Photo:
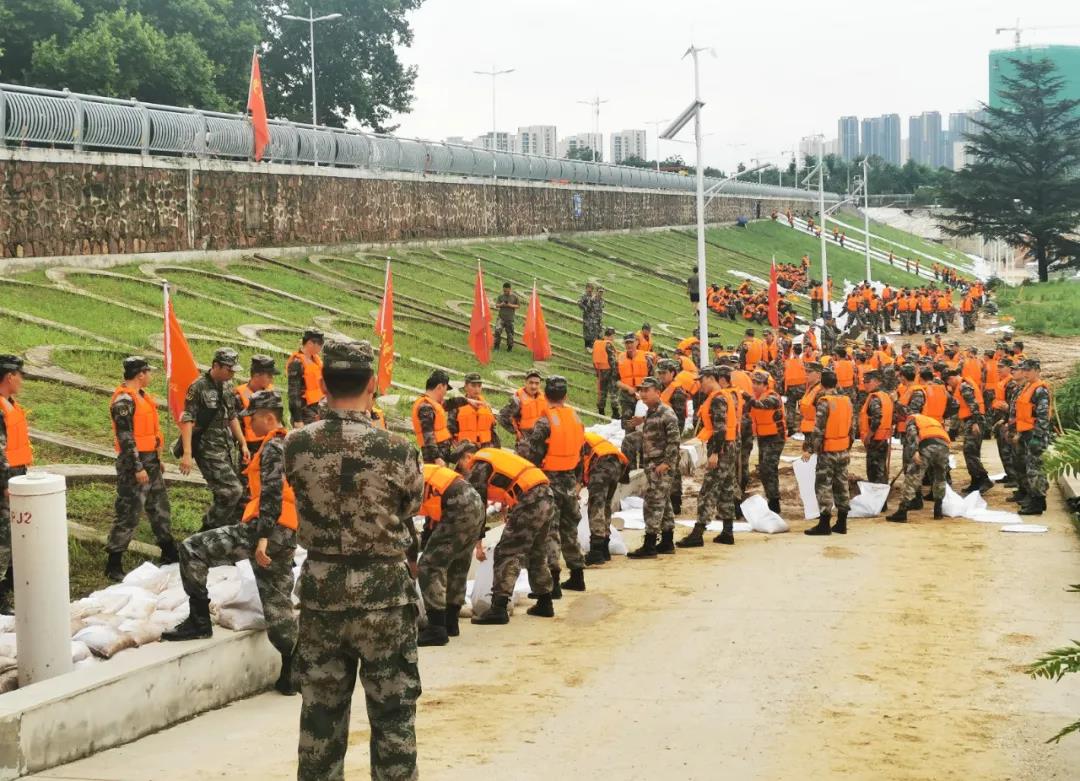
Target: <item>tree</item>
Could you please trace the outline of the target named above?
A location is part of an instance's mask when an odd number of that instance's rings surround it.
[[[565,159],[586,161],[591,162],[594,160],[593,155],[593,151],[590,147],[584,146],[580,146],[568,150]],[[598,151],[595,157],[595,162],[602,162],[603,158],[602,153]]]
[[[957,173],[941,192],[941,203],[954,211],[943,217],[943,229],[952,236],[981,236],[987,240],[1000,239],[1012,246],[1028,248],[1035,254],[1040,282],[1048,279],[1049,264],[1057,260],[1075,262],[1080,246],[1068,236],[1080,222],[1080,100],[1059,98],[1064,83],[1049,59],[1016,58],[1009,61],[1016,75],[1003,77],[1002,107],[983,106],[985,119],[975,122],[979,130],[966,136],[968,153],[975,161]]]

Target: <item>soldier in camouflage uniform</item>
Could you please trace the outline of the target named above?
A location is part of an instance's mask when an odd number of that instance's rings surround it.
[[[1021,504],[1019,515],[1041,515],[1046,509],[1046,494],[1048,490],[1048,480],[1042,466],[1043,455],[1051,440],[1052,432],[1050,419],[1051,399],[1051,390],[1041,378],[1041,364],[1036,358],[1026,358],[1021,365],[1021,372],[1026,383],[1014,402],[1011,419],[1013,431],[1017,433],[1018,460],[1022,465],[1019,478]]]
[[[981,452],[983,433],[987,430],[982,409],[983,401],[979,389],[965,378],[956,369],[951,369],[946,372],[946,381],[949,391],[958,401],[962,399],[970,415],[960,421],[964,437],[963,450],[965,465],[972,482],[964,489],[964,495],[976,492],[984,493],[994,487],[994,483],[990,479],[981,459]]]
[[[603,368],[594,364],[597,382],[597,408],[600,415],[604,416],[606,409],[610,406],[611,413],[613,418],[619,416],[619,408],[617,398],[617,389],[618,373],[616,364],[617,358],[614,342],[615,328],[606,328],[603,335],[604,347],[608,368]]]
[[[920,413],[913,413],[908,417],[903,439],[906,467],[900,505],[896,512],[886,516],[886,520],[894,522],[906,522],[908,511],[923,508],[921,489],[925,474],[929,473],[932,483],[932,494],[934,502],[934,519],[943,519],[942,501],[945,495],[950,441],[942,425],[935,419]]]
[[[634,417],[638,399],[636,389],[622,380],[617,363],[625,356],[628,361],[638,354],[636,333],[627,333],[623,340],[625,351],[618,356],[615,373],[618,392],[619,409],[622,427],[626,433],[622,445],[622,450],[629,460],[629,469],[636,468],[641,450],[641,426],[644,419]],[[645,355],[645,376],[652,375],[655,367],[652,356]],[[629,482],[628,476],[623,482]]]
[[[503,335],[505,334],[508,352],[512,350],[514,342],[514,323],[515,313],[520,305],[520,299],[512,290],[511,282],[504,282],[502,292],[496,300],[496,307],[498,311],[498,315],[494,338],[494,349],[499,350]]]
[[[287,363],[287,383],[290,418],[295,429],[319,419],[320,402],[324,399],[322,392],[316,381],[322,366],[321,353],[324,341],[324,333],[315,329],[306,329],[302,335],[301,349],[290,356]]]
[[[737,404],[737,396],[731,391],[730,368],[726,367],[705,367],[700,374],[700,381],[707,400],[698,413],[703,425],[702,431],[711,431],[711,435],[699,434],[699,440],[707,436],[704,442],[708,459],[703,474],[698,497],[698,517],[692,532],[676,544],[678,548],[703,547],[706,527],[716,516],[723,522],[723,530],[713,541],[720,544],[734,544],[733,525],[736,515],[735,504],[737,452],[737,429],[728,439],[727,422],[730,404]],[[704,426],[706,415],[709,425]]]
[[[253,559],[253,571],[261,602],[269,640],[281,655],[282,667],[275,688],[284,695],[294,695],[296,691],[292,675],[293,656],[297,634],[297,623],[292,602],[294,557],[296,546],[297,513],[291,490],[284,477],[285,436],[283,402],[279,391],[263,390],[253,394],[241,415],[251,418],[253,432],[261,439],[261,445],[248,470],[252,486],[258,490],[245,509],[242,522],[192,535],[183,542],[179,552],[181,581],[189,599],[190,615],[173,630],[163,633],[163,641],[178,641],[211,637],[212,631],[206,582],[210,567]]]
[[[662,401],[671,407],[676,416],[680,433],[684,430],[689,397],[687,391],[673,382],[680,371],[679,362],[669,359],[659,361],[657,368],[657,376],[663,387],[661,395]],[[681,513],[682,505],[683,477],[681,469],[677,469],[672,479],[671,494],[672,510],[677,515]]]
[[[834,318],[831,313],[826,315],[824,323],[820,329],[822,355],[832,355],[838,345],[841,334],[840,330],[836,323]]]
[[[459,614],[465,600],[468,573],[476,540],[483,537],[486,518],[486,500],[463,478],[448,468],[426,463],[423,468],[425,480],[425,491],[422,509],[434,526],[418,562],[417,573],[427,617],[427,625],[418,635],[418,646],[444,645],[459,634]],[[452,480],[441,493],[436,486],[446,479]]]
[[[123,581],[122,557],[132,538],[144,508],[161,551],[161,565],[178,562],[178,554],[171,528],[171,510],[162,471],[161,450],[165,444],[160,432],[156,402],[146,390],[151,380],[151,367],[143,356],[131,356],[123,360],[124,383],[113,395],[110,410],[118,453],[115,464],[117,476],[116,488],[115,517],[106,545],[108,556],[105,568],[105,575],[114,582]],[[146,432],[157,430],[153,442],[145,441]],[[136,416],[138,416],[138,436],[146,447],[140,448],[137,443]]]
[[[769,375],[765,372],[755,371],[752,376],[753,396],[744,395],[744,402],[751,415],[753,430],[757,440],[759,458],[758,463],[759,475],[771,512],[781,513],[778,469],[786,438],[785,417],[782,396],[768,388]]]
[[[202,531],[229,525],[239,520],[240,504],[244,491],[234,464],[230,438],[240,445],[243,463],[248,463],[250,456],[235,409],[236,401],[230,385],[238,359],[236,351],[229,348],[220,348],[214,354],[211,369],[198,377],[187,390],[180,426],[183,452],[179,467],[183,474],[190,474],[193,459],[213,494],[213,503],[203,517]]]
[[[641,442],[641,457],[647,484],[644,500],[644,514],[646,529],[643,546],[627,555],[632,559],[653,558],[659,553],[674,553],[674,515],[671,507],[670,488],[673,472],[679,469],[680,449],[680,435],[677,419],[672,409],[661,401],[661,384],[655,377],[647,377],[639,384],[639,393],[648,410],[642,425]],[[661,544],[657,545],[658,534],[662,536]]]
[[[421,692],[416,643],[417,595],[405,555],[416,534],[411,521],[421,505],[423,482],[420,461],[413,445],[402,437],[373,426],[369,411],[374,390],[373,351],[369,343],[331,340],[325,344],[323,374],[329,400],[328,417],[289,435],[285,447],[285,476],[294,491],[299,520],[299,544],[309,551],[298,580],[300,610],[296,662],[303,701],[300,718],[298,781],[342,781],[349,734],[351,700],[358,672],[365,695],[370,733],[371,777],[378,779],[417,779],[415,727],[416,701]]]
[[[863,404],[868,422],[867,431],[859,431],[865,449],[867,477],[867,481],[873,483],[885,483],[889,482],[887,463],[891,447],[891,437],[885,440],[874,438],[874,433],[878,431],[882,424],[885,411],[881,397],[875,393],[882,388],[882,376],[878,370],[872,370],[865,373],[864,378],[867,387],[866,398]],[[892,420],[887,421],[891,428]]]
[[[850,396],[839,391],[835,373],[825,370],[821,375],[822,392],[817,398],[815,406],[815,429],[804,441],[802,459],[807,462],[815,452],[818,457],[815,479],[815,491],[820,510],[819,521],[815,526],[803,532],[808,535],[817,536],[835,533],[846,534],[846,524],[850,503],[848,484],[848,469],[850,461],[850,436],[847,437],[847,446],[827,451],[827,432],[834,432],[832,447],[843,445],[844,432],[850,433],[853,414]],[[830,528],[830,522],[833,508],[837,513],[837,523]]]
[[[626,457],[611,444],[597,434],[586,433],[586,452],[583,465],[583,483],[588,489],[588,513],[590,533],[590,550],[586,553],[585,562],[587,566],[600,565],[610,560],[609,544],[612,515],[611,504],[624,468]],[[612,451],[605,453],[597,453],[597,447]]]
[[[996,388],[992,405],[995,421],[993,428],[999,456],[1006,473],[1005,479],[1000,481],[1003,486],[1017,488],[1019,484],[1019,474],[1016,449],[1013,443],[1009,428],[1009,411],[1014,408],[1014,403],[1024,384],[1013,370],[1013,360],[1005,356],[998,361],[999,380],[1003,385],[1003,393],[999,395]]]
[[[581,311],[583,339],[586,349],[591,349],[595,341],[601,337],[602,329],[602,304],[596,294],[593,283],[587,283],[583,294],[577,302]]]
[[[10,478],[25,475],[32,458],[25,411],[18,403],[15,397],[21,390],[23,382],[23,360],[16,355],[5,354],[0,356],[0,577],[0,613],[7,613],[11,606],[14,578],[11,551],[11,531],[8,485]],[[9,458],[9,447],[21,452],[21,458]]]

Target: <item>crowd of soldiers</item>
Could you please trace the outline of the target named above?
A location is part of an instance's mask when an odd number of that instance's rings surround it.
[[[779,460],[788,439],[800,439],[803,459],[817,458],[815,489],[822,514],[806,535],[847,534],[849,458],[856,439],[864,445],[868,481],[888,484],[893,435],[904,442],[900,504],[887,520],[902,522],[928,498],[941,518],[951,440],[961,435],[970,492],[994,488],[981,459],[982,439],[993,436],[1022,515],[1044,512],[1047,487],[1040,460],[1051,439],[1051,392],[1022,343],[1006,340],[982,354],[936,335],[898,347],[876,334],[889,326],[873,319],[872,297],[859,288],[849,297],[870,335],[861,343],[843,337],[830,316],[818,333],[748,329],[737,348],[686,337],[665,356],[647,323],[616,343],[614,328],[602,328],[603,292],[589,286],[581,300],[583,332],[597,375],[597,410],[618,419],[625,434],[620,446],[586,429],[568,402],[567,379],[532,371],[498,412],[485,400],[481,375],[468,373],[457,395],[446,371],[433,370],[410,412],[415,445],[388,430],[374,390],[373,352],[369,343],[327,339],[308,329],[286,364],[287,393],[275,389],[276,363],[270,356],[252,356],[248,381],[236,386],[237,351],[223,346],[188,389],[173,452],[185,474],[197,466],[213,495],[200,532],[175,543],[161,458],[164,442],[156,402],[149,392],[153,368],[143,356],[128,356],[109,406],[116,446],[117,496],[105,570],[112,581],[124,578],[122,558],[144,510],[161,549],[161,562],[178,562],[190,612],[163,640],[206,638],[212,634],[206,579],[210,567],[251,558],[271,642],[282,658],[276,689],[287,696],[301,690],[300,779],[342,778],[352,691],[359,673],[372,725],[372,766],[390,778],[415,773],[414,707],[420,691],[415,646],[442,646],[458,635],[470,563],[489,555],[483,542],[492,508],[505,518],[494,553],[490,609],[472,617],[475,625],[506,625],[519,570],[526,567],[534,601],[527,614],[550,618],[563,590],[585,591],[585,569],[608,563],[613,496],[637,465],[644,472],[644,539],[629,559],[649,559],[704,545],[707,524],[720,520],[716,544],[734,545],[733,526],[749,488],[751,453],[757,443],[757,472],[769,509],[781,514]],[[22,474],[32,459],[25,413],[15,398],[22,384],[22,359],[8,354],[0,358],[0,478]],[[688,415],[706,456],[693,530],[678,542],[673,535],[683,496],[680,450]],[[516,296],[507,285],[498,302],[507,349],[512,348]],[[579,492],[588,488],[589,549],[578,546]],[[298,583],[300,616],[294,614],[292,569],[298,544],[307,552]],[[0,539],[5,600],[11,591],[10,541]],[[427,619],[417,631],[419,603]],[[513,441],[504,449],[500,429]],[[411,519],[426,519],[419,532]]]

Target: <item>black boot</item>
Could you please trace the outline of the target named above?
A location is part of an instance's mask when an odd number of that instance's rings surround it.
[[[171,538],[159,542],[161,553],[159,561],[160,565],[174,564],[179,562],[179,558],[177,546],[174,540]]]
[[[1026,503],[1029,497],[1027,493],[1022,490],[1017,489],[1019,490],[1015,491],[1008,497],[1008,501],[1016,503]]]
[[[474,616],[471,620],[471,624],[484,625],[504,625],[509,623],[508,607],[509,601],[509,597],[498,595],[494,595],[489,610],[482,616],[478,617]]]
[[[975,486],[974,491],[984,494],[995,487],[996,484],[991,480],[990,480],[988,475],[984,475],[981,481]]]
[[[924,505],[924,497],[920,494],[916,494],[916,498],[908,504],[906,509],[911,510],[919,510],[923,509]]]
[[[115,583],[123,582],[125,575],[122,565],[123,552],[109,552],[105,568],[105,574],[108,579]]]
[[[768,499],[768,506],[769,510],[777,514],[781,514],[781,507],[779,497],[774,499]]]
[[[527,614],[532,616],[552,618],[555,614],[551,595],[541,595],[533,606],[527,609]]]
[[[627,557],[631,559],[636,559],[655,558],[657,555],[657,549],[656,542],[658,536],[654,534],[646,533],[641,547],[628,553]]]
[[[630,480],[630,468],[629,463],[624,469],[619,479],[619,483],[625,485],[629,485],[631,481]]]
[[[190,609],[189,616],[172,630],[163,633],[161,637],[162,641],[178,641],[209,638],[212,636],[212,627],[209,610],[210,599],[200,599],[193,597],[189,597],[189,603]]]
[[[943,500],[935,500],[933,507],[933,517],[936,521],[944,518],[943,507]]]
[[[706,525],[702,523],[696,523],[691,533],[675,544],[680,548],[689,548],[704,547],[703,535]]]
[[[831,534],[830,522],[831,518],[831,514],[826,511],[820,514],[818,524],[811,528],[804,530],[804,534],[810,536],[826,536]]]
[[[275,683],[274,688],[281,694],[285,696],[295,696],[298,692],[292,674],[292,668],[293,652],[281,654],[282,663],[279,677]]]
[[[1041,515],[1046,509],[1045,497],[1037,496],[1031,496],[1026,503],[1022,505],[1018,511],[1018,515]]]
[[[417,646],[442,646],[449,643],[449,638],[446,627],[446,610],[427,609],[427,625],[418,633]]]
[[[661,533],[660,543],[657,545],[656,552],[662,554],[673,554],[676,552],[674,542],[674,530],[666,530]]]
[[[886,515],[886,520],[892,522],[907,522],[908,519],[907,514],[907,507],[905,503],[901,502],[897,510],[893,513],[887,516]]]
[[[734,522],[730,520],[724,520],[722,532],[714,538],[713,542],[719,544],[730,545],[734,545],[733,524]]]
[[[607,546],[607,539],[604,537],[590,536],[590,548],[585,557],[585,561],[586,565],[591,566],[603,565],[607,560],[605,553]]]
[[[831,530],[832,533],[846,535],[847,529],[846,523],[847,523],[848,510],[838,510],[836,523],[832,525]]]
[[[551,599],[561,599],[563,595],[560,580],[561,571],[558,569],[551,569],[551,575],[553,586],[550,595]],[[534,598],[541,598],[541,594]]]
[[[562,589],[584,592],[586,588],[583,569],[575,569],[571,568],[569,578],[561,584]]]
[[[606,536],[604,539],[603,550],[604,559],[607,563],[611,561],[610,544],[610,536]]]
[[[459,617],[462,605],[452,605],[448,604],[446,610],[446,629],[448,637],[456,637],[460,635],[459,621]]]
[[[1014,488],[1018,486],[1018,484],[1015,478],[1008,476],[998,481],[998,484],[1004,487],[1010,487]]]

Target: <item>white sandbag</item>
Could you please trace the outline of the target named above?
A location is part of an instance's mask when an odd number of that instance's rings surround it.
[[[11,633],[15,632],[15,619],[14,615],[0,615],[0,634]]]
[[[251,562],[247,560],[242,560],[236,564],[238,588],[233,600],[219,604],[218,615],[218,622],[220,626],[238,631],[249,629],[263,629],[266,625]]]
[[[0,657],[4,657],[13,658],[17,657],[17,643],[16,636],[14,632],[0,634]]]
[[[638,509],[643,509],[644,505],[644,501],[643,497],[637,496],[627,496],[620,500],[620,509],[623,511]]]
[[[888,498],[890,491],[889,485],[859,481],[858,485],[860,494],[851,498],[848,518],[865,518],[879,515]]]
[[[80,641],[71,641],[71,650],[72,662],[75,663],[79,662],[91,657],[91,653],[90,650],[86,644]]]
[[[782,517],[769,509],[766,499],[760,495],[754,494],[742,502],[741,507],[745,521],[749,524],[753,531],[768,534],[774,534],[788,532],[789,527]]]
[[[188,602],[188,596],[182,587],[173,587],[162,592],[158,597],[156,608],[159,611],[171,611]]]
[[[646,527],[644,520],[643,508],[636,509],[622,510],[613,513],[611,518],[620,520],[624,530],[644,530]]]
[[[160,641],[163,629],[161,626],[149,620],[142,620],[128,619],[119,627],[119,631],[131,637],[138,646]]]
[[[580,520],[577,526],[577,539],[579,546],[586,550],[590,547],[590,532],[587,508],[587,499],[579,499],[579,513]],[[587,496],[587,488],[585,492]]]
[[[476,571],[471,594],[471,603],[473,615],[482,616],[490,609],[494,572],[494,547],[485,547],[486,559],[478,564]]]
[[[609,554],[613,556],[618,555],[627,555],[628,551],[628,547],[621,533],[613,526],[609,526],[609,535],[608,548]]]
[[[148,620],[163,630],[166,630],[174,628],[188,617],[190,610],[189,605],[185,603],[172,611],[155,611]]]
[[[815,488],[817,456],[815,453],[807,462],[800,459],[793,464],[793,470],[797,483],[801,500],[804,508],[804,519],[808,520],[818,518],[820,514],[820,508],[817,501]]]
[[[13,657],[0,656],[0,674],[17,667],[17,659]]]
[[[79,632],[73,639],[85,643],[94,655],[107,659],[119,652],[126,649],[136,647],[136,641],[129,635],[122,633],[117,628],[95,625],[88,626]]]
[[[14,690],[18,688],[18,668],[14,668],[0,674],[0,695]]]
[[[83,618],[86,616],[96,614],[102,612],[103,608],[101,601],[90,597],[87,597],[71,603],[70,610],[70,615],[73,620]]]
[[[528,595],[532,590],[531,586],[529,582],[527,569],[520,570],[512,592],[511,603],[510,607],[522,604],[528,600]]]
[[[239,578],[233,577],[234,578],[220,580],[212,586],[208,584],[208,593],[211,604],[215,608],[220,609],[221,605],[230,603],[237,598],[241,588],[241,584]]]
[[[126,619],[145,620],[154,612],[157,606],[157,598],[155,594],[148,592],[144,594],[133,594],[125,606],[117,612],[116,616]]]
[[[143,588],[153,593],[159,593],[167,587],[169,578],[168,572],[161,569],[149,562],[145,562],[127,574],[123,580],[123,584]]]
[[[123,617],[113,614],[102,613],[85,617],[82,621],[86,626],[104,626],[116,628],[127,619]]]
[[[951,485],[946,483],[942,509],[945,516],[950,517],[964,517],[973,512],[987,509],[986,503],[977,491],[963,498],[953,490]]]
[[[688,455],[690,465],[692,471],[703,465],[706,459],[704,449],[692,444],[683,444],[680,449]]]
[[[122,586],[114,586],[92,593],[90,597],[99,604],[99,613],[106,614],[115,614],[126,605],[129,600],[131,595],[129,591],[124,591]]]
[[[1048,527],[1036,524],[1031,524],[1022,523],[1007,525],[1001,527],[1001,532],[1018,533],[1044,533],[1048,532]]]
[[[982,523],[1005,524],[1020,524],[1024,522],[1020,515],[1013,512],[987,509],[987,510],[976,511],[969,516],[970,520]]]
[[[74,670],[81,670],[94,665],[98,664],[102,661],[91,654],[88,658],[75,662],[73,666]]]

